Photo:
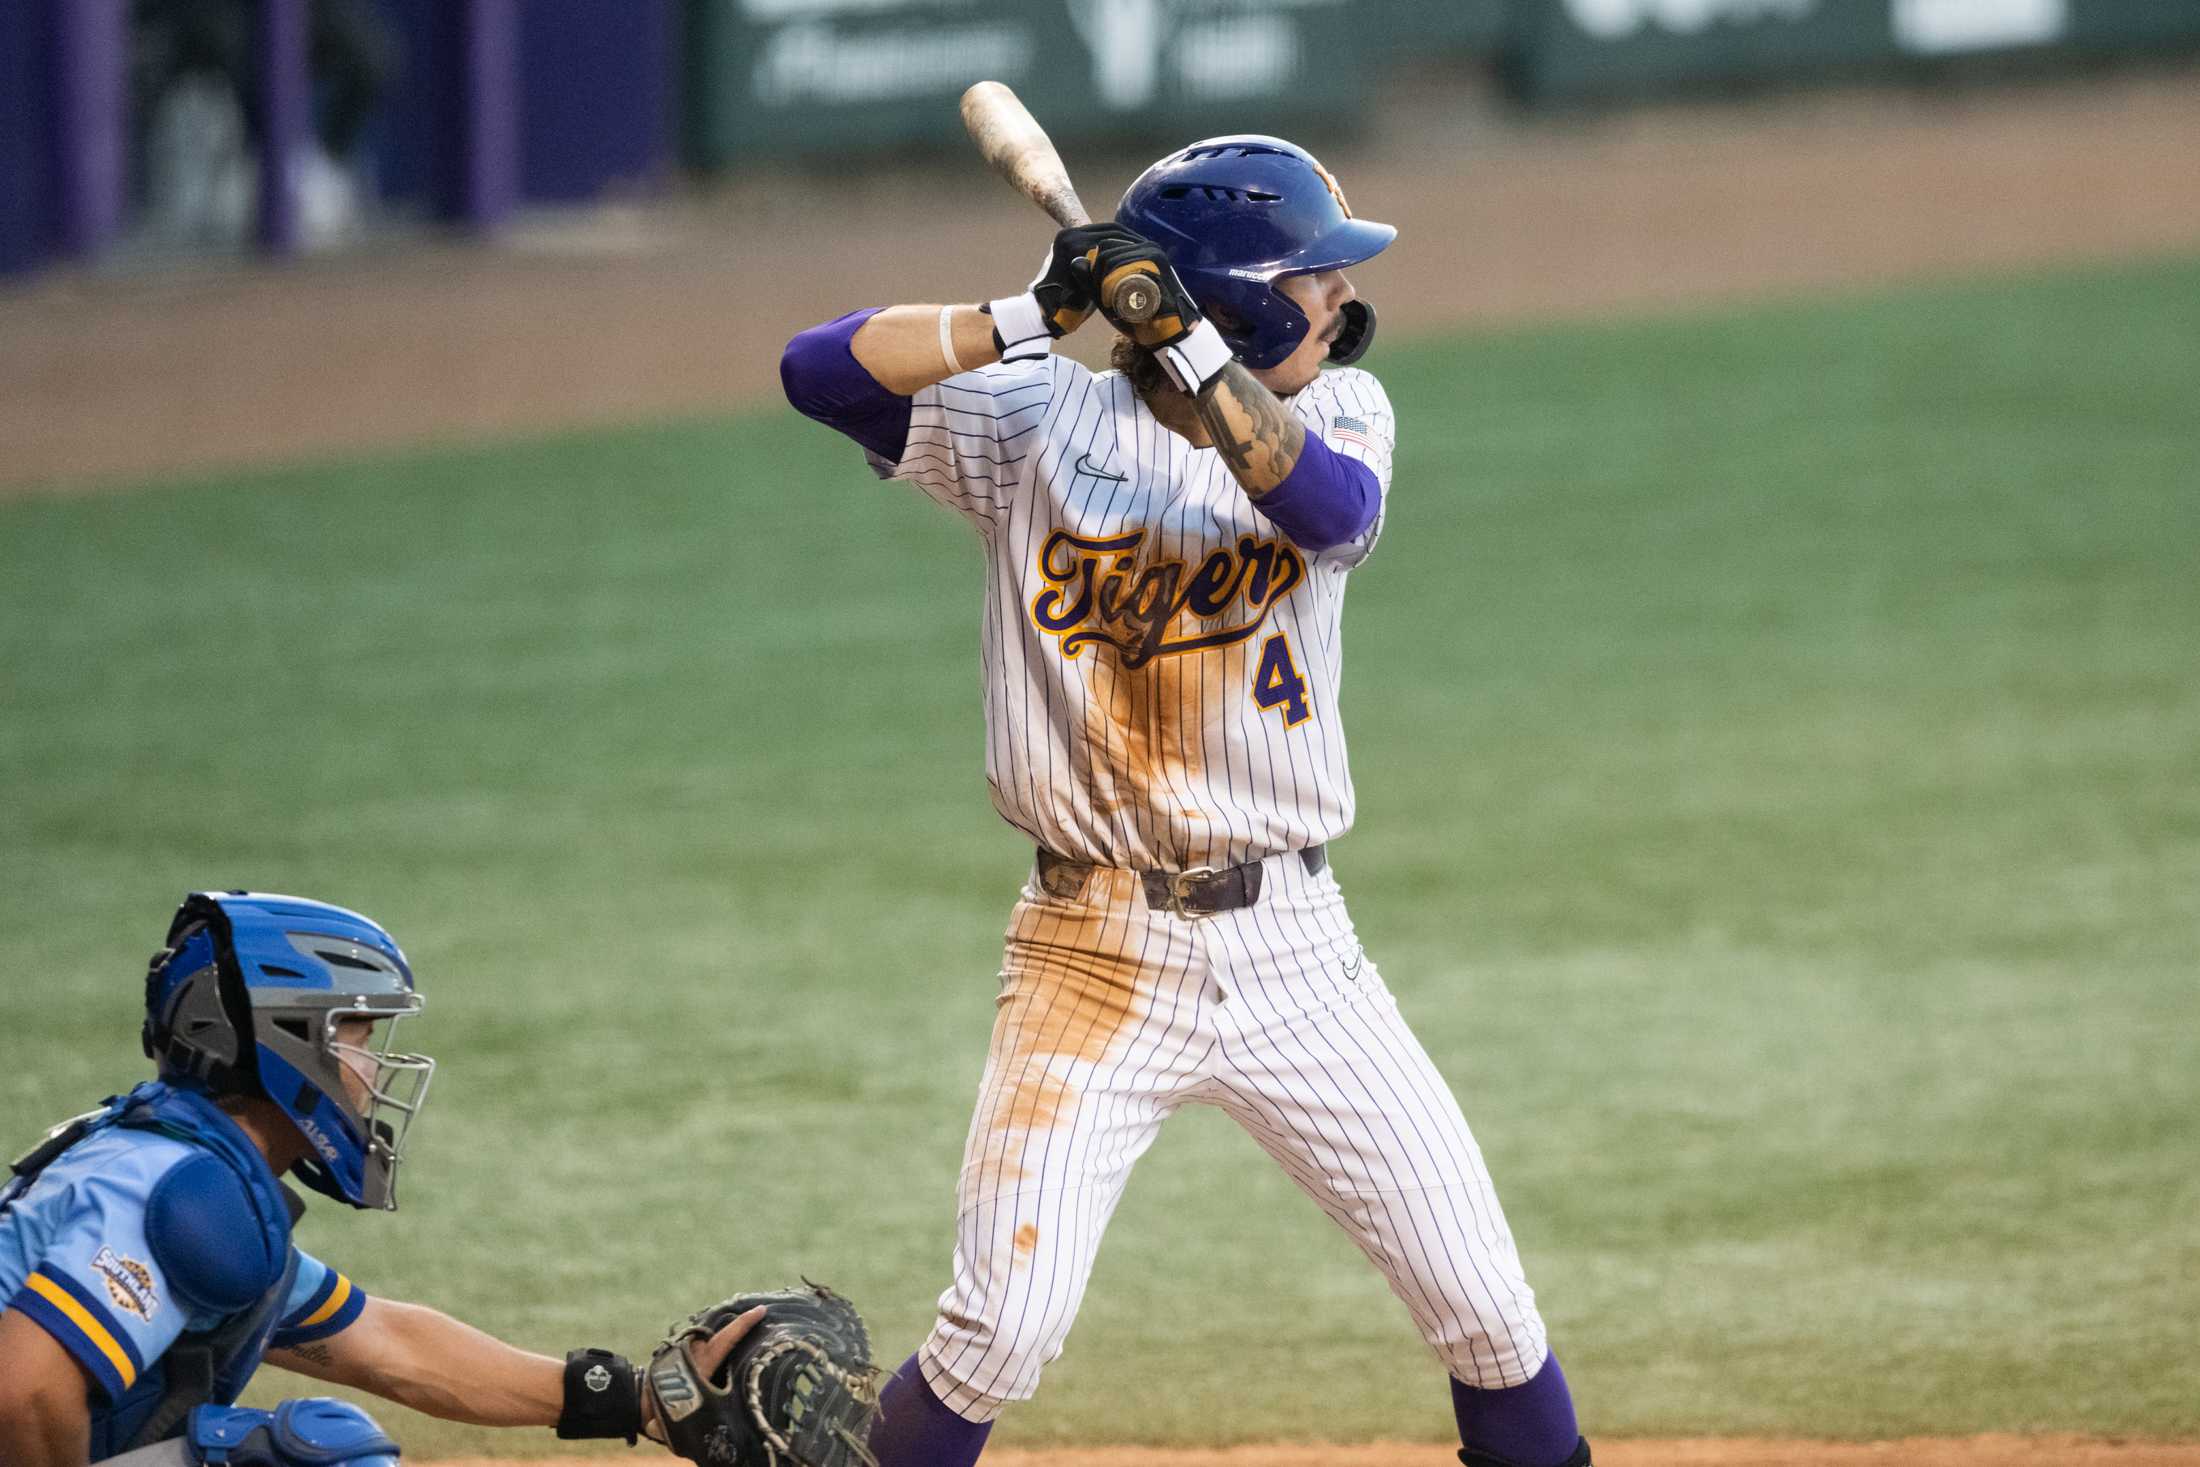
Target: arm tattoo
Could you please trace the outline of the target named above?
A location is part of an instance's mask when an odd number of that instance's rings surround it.
[[[1305,443],[1306,428],[1271,391],[1259,383],[1242,363],[1232,362],[1193,400],[1197,416],[1241,486],[1255,499],[1278,486],[1294,467]]]
[[[290,1353],[325,1367],[331,1365],[333,1360],[332,1352],[325,1344],[314,1342],[289,1347]]]

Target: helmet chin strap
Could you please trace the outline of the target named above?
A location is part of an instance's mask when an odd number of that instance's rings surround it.
[[[1377,323],[1374,310],[1366,301],[1355,299],[1345,303],[1339,310],[1344,319],[1344,326],[1331,344],[1326,360],[1333,365],[1349,365],[1360,359],[1368,349],[1374,337]]]

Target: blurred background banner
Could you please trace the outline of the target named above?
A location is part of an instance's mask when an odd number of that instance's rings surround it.
[[[1547,4],[1515,4],[1516,26],[1508,73],[1525,96],[1544,101],[1647,91],[1715,80],[1769,78],[1890,63],[1895,59],[1889,31],[1889,0],[1549,0]]]
[[[2176,0],[1513,0],[1507,71],[1523,95],[1543,102],[1654,91],[1719,82],[1794,80],[1819,75],[1849,75],[1961,58],[2031,55],[2068,63],[2106,50],[2187,46],[2200,39],[2200,5]]]
[[[1042,106],[1045,125],[1059,138],[1254,130],[1264,114],[1271,128],[1344,122],[1364,102],[1369,47],[1354,42],[1357,6],[1345,0],[703,0],[689,7],[690,154],[699,165],[723,169],[772,155],[836,153],[959,139],[955,99],[976,80],[1001,79]]]

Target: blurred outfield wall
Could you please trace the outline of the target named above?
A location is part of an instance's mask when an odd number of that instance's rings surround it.
[[[1976,60],[2054,68],[2106,55],[2200,49],[2200,0],[10,0],[0,21],[0,275],[63,258],[94,259],[128,239],[147,192],[145,73],[148,13],[228,9],[253,42],[234,84],[257,156],[258,243],[275,254],[313,245],[291,197],[296,175],[268,150],[301,152],[328,109],[329,78],[312,70],[314,27],[338,4],[377,17],[392,57],[365,143],[345,159],[375,218],[441,220],[489,232],[526,204],[582,202],[659,187],[678,156],[704,171],[733,171],[791,158],[819,162],[953,139],[953,97],[975,79],[1012,83],[1060,138],[1152,141],[1226,130],[1288,131],[1316,143],[1364,123],[1401,67],[1432,62],[1501,76],[1514,96],[1539,107],[1598,104],[1675,90],[1901,73],[1929,78]]]

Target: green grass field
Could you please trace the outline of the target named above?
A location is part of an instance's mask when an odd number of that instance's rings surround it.
[[[1346,700],[1362,800],[1359,830],[1334,853],[1363,935],[1477,1124],[1592,1433],[1896,1434],[2048,1429],[2158,1437],[2200,1433],[2200,261],[1657,321],[1398,345],[1376,357],[1405,425],[1390,524],[1353,594]],[[854,1294],[890,1360],[916,1343],[947,1273],[952,1181],[988,1026],[1001,927],[1028,854],[987,807],[979,755],[976,547],[951,517],[871,478],[834,437],[785,413],[0,504],[0,1146],[135,1079],[138,979],[175,898],[192,885],[264,885],[360,906],[398,933],[432,998],[414,1037],[444,1060],[395,1218],[316,1208],[300,1238],[378,1292],[428,1300],[535,1347],[642,1342],[707,1295],[810,1273]],[[1195,1112],[1167,1131],[1118,1215],[1069,1350],[1004,1443],[1445,1436],[1443,1381],[1380,1282],[1226,1121]],[[546,1450],[548,1436],[461,1431],[396,1415],[411,1452]]]

